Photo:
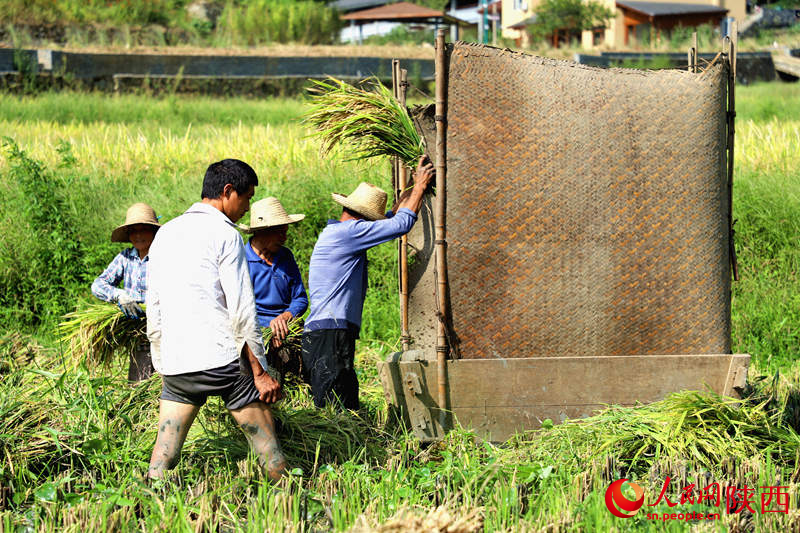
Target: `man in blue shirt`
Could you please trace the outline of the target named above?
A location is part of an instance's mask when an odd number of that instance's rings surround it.
[[[267,354],[268,365],[277,372],[282,380],[286,372],[300,373],[300,351],[297,345],[283,345],[289,333],[289,321],[301,317],[308,307],[308,300],[299,268],[291,251],[284,246],[287,239],[288,225],[301,221],[306,217],[302,214],[288,214],[277,198],[269,197],[252,204],[250,211],[250,226],[241,226],[244,232],[254,234],[244,248],[250,275],[253,285],[258,323],[260,327],[272,329],[272,337]]]
[[[340,220],[330,220],[320,235],[313,251],[309,267],[309,283],[311,310],[306,320],[302,344],[303,352],[304,377],[311,387],[315,405],[320,408],[337,397],[347,409],[359,409],[358,382],[353,366],[356,340],[360,330],[362,310],[367,288],[367,249],[408,233],[417,219],[424,192],[434,174],[433,166],[422,157],[415,172],[413,188],[402,195],[392,211],[385,213],[387,194],[379,188],[362,182],[350,196],[332,194],[333,200],[344,206]]]

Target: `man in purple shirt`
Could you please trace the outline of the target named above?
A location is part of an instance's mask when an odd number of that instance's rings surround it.
[[[387,196],[380,188],[362,182],[350,196],[332,194],[333,200],[344,206],[340,220],[330,220],[315,244],[309,267],[309,290],[311,310],[306,320],[302,342],[304,377],[311,386],[315,405],[320,408],[337,397],[347,409],[359,409],[358,382],[353,366],[356,340],[360,330],[362,310],[367,288],[367,249],[405,234],[411,229],[417,218],[424,192],[434,173],[433,167],[422,156],[415,172],[413,188],[402,195],[393,210],[384,214]]]

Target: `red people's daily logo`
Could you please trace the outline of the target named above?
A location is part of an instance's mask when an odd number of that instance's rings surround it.
[[[643,490],[640,486],[625,479],[619,479],[610,484],[605,493],[605,502],[609,511],[616,517],[627,518],[635,515],[642,506],[644,502],[644,497]],[[636,498],[632,501],[627,499],[622,492],[622,486],[627,482],[633,490]]]

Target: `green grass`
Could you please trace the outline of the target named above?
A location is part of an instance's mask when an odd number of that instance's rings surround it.
[[[744,87],[738,87],[736,93],[736,101],[737,123],[741,126],[751,122],[759,124],[775,120],[781,123],[800,121],[800,106],[796,104],[800,99],[800,83],[759,83]],[[787,160],[791,162],[791,158]]]
[[[100,95],[89,93],[48,93],[37,97],[0,95],[0,120],[24,123],[40,121],[64,125],[73,124],[92,125],[123,124],[129,129],[151,131],[161,129],[175,133],[183,134],[189,126],[199,124],[227,128],[241,124],[246,126],[263,125],[280,126],[297,122],[304,109],[302,101],[297,99],[275,99],[256,100],[237,97],[223,99],[202,97],[184,98],[169,97],[157,98],[129,95]]]
[[[409,530],[416,516],[439,521],[481,519],[486,530],[685,531],[687,524],[651,522],[642,513],[629,520],[611,518],[602,499],[609,482],[624,475],[638,481],[649,495],[657,495],[666,475],[688,480],[674,480],[670,495],[705,471],[715,481],[756,486],[787,484],[796,464],[798,375],[795,366],[800,338],[800,173],[796,161],[800,135],[796,87],[775,83],[738,89],[735,201],[736,237],[742,281],[733,285],[733,350],[753,354],[752,374],[782,372],[776,386],[769,379],[758,384],[750,402],[724,406],[713,396],[678,395],[656,406],[636,410],[615,408],[585,423],[573,422],[518,436],[502,448],[478,441],[467,431],[454,431],[441,443],[424,448],[409,433],[389,422],[374,363],[397,344],[399,334],[394,244],[384,245],[370,252],[370,287],[357,363],[363,407],[356,418],[313,409],[305,391],[295,389],[276,413],[282,424],[279,435],[296,471],[277,486],[265,481],[247,454],[245,441],[217,401],[204,409],[189,437],[180,466],[166,483],[150,486],[141,480],[154,439],[159,378],[133,388],[126,385],[123,361],[107,372],[70,363],[55,340],[54,322],[44,317],[25,326],[17,314],[4,307],[0,331],[33,331],[40,344],[23,335],[0,335],[0,530],[72,531],[319,530],[374,527],[395,517]],[[0,157],[0,290],[15,295],[8,279],[50,279],[30,265],[51,253],[58,228],[72,227],[85,255],[78,263],[84,281],[70,288],[70,303],[89,297],[89,283],[121,247],[107,243],[111,229],[123,220],[126,207],[135,200],[149,201],[167,221],[198,198],[202,175],[209,161],[235,156],[250,162],[261,176],[256,198],[277,195],[290,212],[304,212],[309,216],[290,231],[289,243],[304,273],[317,232],[338,210],[328,192],[349,192],[361,179],[389,187],[389,163],[342,162],[341,154],[320,155],[319,146],[295,120],[305,109],[300,101],[221,100],[175,97],[156,100],[138,96],[47,94],[33,98],[0,100],[0,129],[43,166],[39,178],[64,219],[48,231],[41,230],[53,212],[26,209],[31,195],[44,194],[31,183],[24,186],[11,177],[11,161]],[[789,531],[792,517],[756,514],[752,519],[757,531]],[[724,516],[705,530],[728,531],[739,517]],[[705,436],[704,427],[728,429],[717,441]]]
[[[66,30],[67,40],[72,44],[92,44],[107,45],[111,41],[122,45],[213,44],[218,46],[292,42],[311,44],[323,44],[336,42],[342,23],[336,11],[326,6],[322,1],[308,0],[229,0],[214,3],[219,9],[216,25],[207,20],[197,20],[189,17],[185,8],[190,3],[185,0],[128,0],[112,1],[90,0],[4,0],[0,5],[0,20],[14,27],[12,41],[30,41],[30,36],[25,34],[28,26],[61,24]]]

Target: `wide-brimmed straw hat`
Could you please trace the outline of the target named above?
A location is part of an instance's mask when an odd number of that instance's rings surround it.
[[[259,230],[299,222],[305,218],[305,214],[288,214],[277,198],[273,197],[268,197],[252,204],[250,211],[250,225],[239,225],[240,228],[247,233],[254,233]]]
[[[141,224],[152,226],[156,232],[161,226],[158,221],[156,214],[153,208],[145,203],[135,203],[129,207],[127,211],[125,223],[112,231],[111,238],[112,242],[129,242],[129,230],[131,226]]]
[[[332,199],[336,202],[349,209],[358,213],[371,220],[377,220],[384,219],[385,215],[387,199],[387,193],[378,187],[364,182],[361,182],[352,194],[346,196],[332,192]]]

